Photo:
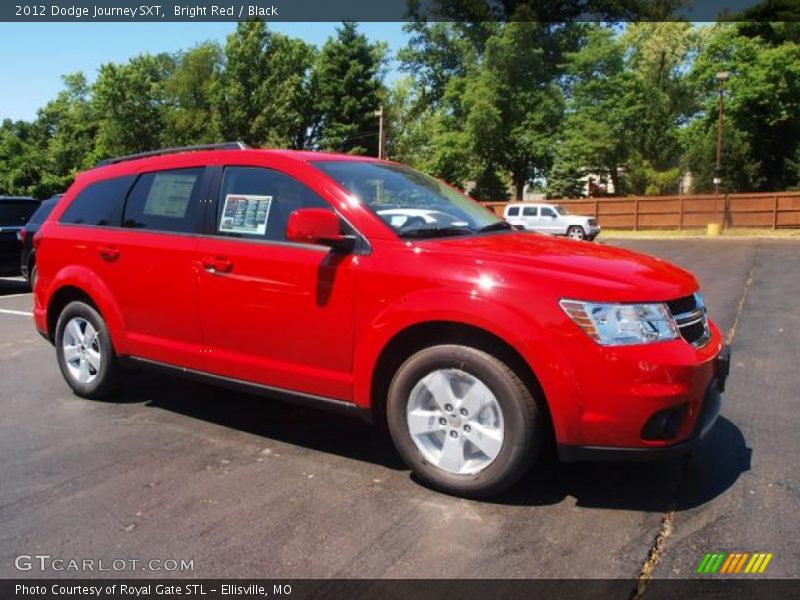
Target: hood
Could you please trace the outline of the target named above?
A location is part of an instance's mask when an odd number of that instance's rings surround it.
[[[558,292],[562,296],[586,300],[609,301],[666,301],[690,294],[699,289],[693,274],[668,262],[655,257],[603,244],[572,240],[525,232],[500,233],[463,237],[452,237],[420,242],[420,247],[436,253],[450,253],[481,269],[505,278],[515,272],[521,272],[528,281],[532,275],[537,281],[546,280],[551,284],[560,285]]]

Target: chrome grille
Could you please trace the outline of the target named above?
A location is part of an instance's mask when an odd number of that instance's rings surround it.
[[[667,304],[683,338],[696,347],[701,347],[707,343],[710,338],[706,308],[699,293],[669,301]]]

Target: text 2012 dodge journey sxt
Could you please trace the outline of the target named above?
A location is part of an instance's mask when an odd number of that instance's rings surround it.
[[[493,495],[515,482],[535,460],[543,441],[554,436],[562,460],[666,456],[681,452],[710,428],[717,415],[729,361],[719,329],[709,320],[694,276],[661,260],[616,248],[518,231],[447,185],[399,164],[360,157],[248,148],[237,143],[117,158],[80,175],[37,234],[36,328],[55,344],[58,363],[67,382],[78,395],[92,398],[109,395],[127,363],[151,365],[280,398],[361,414],[386,423],[403,460],[425,482],[447,492],[468,496]]]

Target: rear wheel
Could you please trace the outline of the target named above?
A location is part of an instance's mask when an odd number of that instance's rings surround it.
[[[586,234],[582,226],[570,226],[567,231],[567,236],[572,239],[582,240],[586,239]]]
[[[58,364],[65,379],[74,392],[79,396],[96,399],[104,397],[112,391],[117,381],[118,365],[105,322],[99,312],[91,306],[81,301],[76,301],[68,304],[61,313],[57,322],[55,340]]]
[[[441,345],[425,349],[411,356],[398,370],[390,386],[387,402],[387,419],[392,437],[404,461],[420,479],[435,488],[452,494],[470,497],[484,497],[501,492],[517,481],[535,460],[542,441],[542,419],[536,403],[525,385],[507,365],[495,357],[477,349],[458,345]]]

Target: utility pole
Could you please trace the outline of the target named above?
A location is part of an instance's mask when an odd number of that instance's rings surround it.
[[[385,113],[382,104],[374,113],[375,116],[379,117],[379,129],[378,152],[378,159],[383,159],[385,151]]]
[[[716,78],[719,82],[719,114],[717,138],[717,145],[716,162],[713,182],[715,189],[715,195],[719,195],[720,187],[722,182],[721,173],[721,164],[722,142],[724,114],[724,88],[725,82],[730,78],[730,73],[726,71],[722,71],[716,74]]]

